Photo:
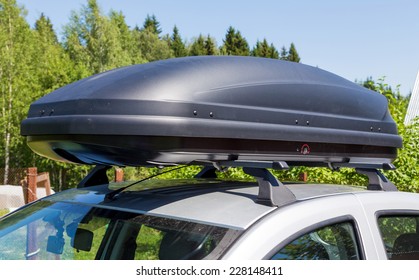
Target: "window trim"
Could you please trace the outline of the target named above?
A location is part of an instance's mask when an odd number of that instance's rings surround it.
[[[352,224],[353,226],[355,237],[356,245],[360,256],[360,260],[365,260],[365,254],[363,242],[360,232],[358,224],[355,218],[351,215],[346,215],[342,216],[336,217],[319,222],[306,227],[296,232],[285,239],[276,246],[265,255],[264,260],[269,260],[279,251],[292,242],[296,239],[301,237],[304,235],[323,227],[330,226],[335,224],[348,222]]]

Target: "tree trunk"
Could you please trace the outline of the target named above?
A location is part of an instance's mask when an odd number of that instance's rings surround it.
[[[14,31],[12,23],[12,20],[9,16],[8,21],[8,27],[9,39],[5,46],[6,47],[6,51],[9,55],[8,60],[8,67],[7,71],[8,75],[7,84],[8,82],[6,96],[4,104],[5,108],[3,117],[5,120],[5,152],[4,156],[5,164],[5,169],[4,184],[8,184],[8,178],[10,166],[10,151],[11,137],[13,102],[13,73],[14,69],[13,56],[13,46],[14,48],[13,39],[13,35]]]

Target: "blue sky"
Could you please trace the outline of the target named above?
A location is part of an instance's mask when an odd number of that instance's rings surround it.
[[[419,67],[419,0],[349,0],[345,1],[329,0],[275,0],[260,0],[256,1],[238,0],[216,0],[206,1],[179,0],[175,1],[163,0],[97,0],[103,13],[108,14],[110,10],[122,11],[131,27],[142,25],[146,16],[154,14],[159,21],[164,34],[172,32],[174,25],[178,27],[182,37],[189,41],[200,34],[211,34],[220,46],[229,25],[240,31],[252,47],[259,40],[266,39],[279,49],[283,46],[289,47],[291,41],[295,44],[303,63],[321,68],[339,75],[352,81],[361,80],[371,77],[376,80],[385,76],[385,82],[395,88],[399,83],[401,93],[406,96],[412,90]],[[63,24],[67,23],[72,10],[79,11],[82,6],[86,4],[88,0],[69,0],[65,1],[49,0],[16,0],[25,7],[28,13],[26,18],[32,26],[37,18],[43,13],[50,18],[60,37]]]

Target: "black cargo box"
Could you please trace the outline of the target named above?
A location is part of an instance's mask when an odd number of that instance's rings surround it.
[[[63,87],[39,99],[31,105],[27,119],[22,122],[21,133],[27,137],[28,144],[36,153],[56,160],[87,164],[134,166],[161,164],[242,160],[247,161],[286,161],[290,164],[323,164],[353,162],[381,163],[393,161],[402,143],[395,124],[388,111],[387,101],[384,96],[328,72],[302,64],[264,58],[211,56],[172,59],[121,68],[95,75]]]

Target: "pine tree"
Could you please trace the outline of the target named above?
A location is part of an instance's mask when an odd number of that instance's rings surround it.
[[[58,44],[58,39],[56,34],[53,28],[53,26],[49,18],[47,17],[42,13],[39,19],[35,22],[35,29],[38,33],[40,38],[44,39],[44,43],[50,44],[54,44],[54,45]]]
[[[250,51],[248,43],[245,38],[241,35],[240,31],[236,31],[232,26],[230,26],[223,41],[223,45],[220,50],[222,54],[227,55],[231,55],[246,56],[250,55]]]
[[[265,38],[262,42],[258,41],[257,42],[255,46],[251,52],[251,55],[254,56],[261,57],[278,59],[279,57],[279,53],[273,44],[269,44]]]
[[[205,54],[208,55],[217,55],[218,53],[218,51],[215,40],[209,35],[208,35],[204,43]]]
[[[291,43],[288,53],[287,60],[290,61],[296,62],[300,62],[300,58],[295,46],[294,43]]]
[[[173,29],[173,33],[169,40],[169,44],[171,49],[173,52],[175,57],[183,57],[187,55],[187,50],[185,44],[182,39],[179,33],[179,31],[176,25],[175,25]]]
[[[281,49],[280,58],[282,60],[287,60],[288,56],[288,52],[285,46],[284,45]]]
[[[155,15],[149,16],[151,15],[147,15],[143,25],[143,30],[147,30],[152,33],[158,36],[161,34],[162,30],[161,30],[159,21],[156,19]]]
[[[270,48],[270,52],[269,56],[270,58],[279,59],[279,53],[275,46],[274,47],[273,43],[271,43]]]
[[[195,56],[206,55],[207,53],[205,46],[205,39],[203,35],[201,33],[192,43],[189,48],[189,56]]]

